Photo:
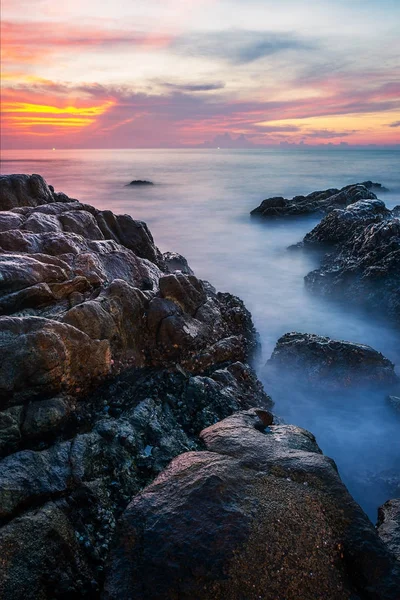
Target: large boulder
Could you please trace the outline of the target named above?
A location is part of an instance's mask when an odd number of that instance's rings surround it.
[[[353,599],[397,600],[400,587],[400,566],[358,505],[353,501],[340,479],[333,461],[322,455],[311,433],[289,425],[273,425],[271,413],[255,409],[228,418],[204,430],[201,435],[206,447],[205,452],[188,452],[175,459],[157,479],[134,498],[123,515],[117,530],[106,577],[104,599],[111,600],[221,599],[272,600],[336,600]]]
[[[365,387],[374,386],[390,386],[398,382],[398,378],[394,370],[394,365],[379,352],[369,346],[352,342],[337,340],[313,334],[292,332],[284,335],[279,339],[273,352],[265,367],[265,375],[275,377],[289,377],[300,383],[327,389],[338,389],[357,386]]]
[[[256,215],[264,218],[294,216],[315,214],[324,215],[337,208],[341,208],[361,200],[370,199],[375,199],[378,197],[370,190],[373,188],[381,188],[380,184],[375,184],[371,182],[366,182],[359,184],[354,184],[346,186],[340,190],[335,188],[322,191],[316,191],[304,196],[296,196],[291,199],[287,199],[282,197],[274,197],[266,199],[257,207],[251,211],[251,215]]]

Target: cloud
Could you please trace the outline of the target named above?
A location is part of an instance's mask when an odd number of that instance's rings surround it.
[[[55,82],[39,79],[23,85],[11,84],[3,89],[3,103],[7,106],[13,105],[12,115],[5,115],[6,126],[2,130],[8,146],[24,145],[23,132],[33,140],[36,134],[46,136],[54,135],[54,145],[77,147],[150,147],[197,145],[205,139],[212,139],[217,132],[228,133],[236,138],[244,133],[247,141],[240,140],[239,145],[277,143],[283,139],[298,141],[302,138],[321,140],[357,136],[361,127],[351,127],[352,115],[371,114],[399,107],[399,100],[394,98],[395,90],[383,86],[367,93],[351,90],[338,91],[318,102],[307,97],[276,100],[242,100],[233,98],[214,82],[201,84],[185,83],[167,85],[163,93],[141,93],[127,85],[123,86],[104,85],[89,82],[76,85],[66,82]],[[335,127],[335,119],[345,115],[350,126],[339,124]],[[74,126],[79,132],[74,137],[68,125]],[[325,119],[320,125],[317,116]],[[393,98],[387,99],[389,91]],[[368,115],[368,124],[372,122]]]
[[[396,121],[391,123],[390,122],[389,127],[394,128],[400,127],[400,121]]]
[[[65,49],[71,52],[98,47],[107,48],[108,51],[116,49],[121,46],[134,46],[147,49],[164,47],[171,42],[171,34],[150,32],[120,28],[113,29],[108,27],[88,26],[56,22],[25,22],[3,21],[1,25],[3,56],[4,61],[16,63],[40,64],[48,62],[49,56]]]
[[[225,82],[217,82],[194,84],[186,84],[182,83],[180,84],[164,82],[161,83],[162,87],[173,90],[184,92],[199,92],[219,90],[225,88]]]
[[[303,132],[304,137],[318,139],[332,139],[346,137],[350,136],[358,132],[357,130],[347,131],[336,131],[325,129],[321,129],[317,130],[314,130],[306,132]]]
[[[259,59],[290,50],[308,50],[315,49],[315,43],[304,40],[292,33],[279,33],[271,31],[229,30],[230,31],[207,32],[195,32],[182,36],[177,37],[171,44],[172,49],[181,54],[195,56],[202,56],[210,58],[221,58],[235,64],[243,64],[250,63]]]

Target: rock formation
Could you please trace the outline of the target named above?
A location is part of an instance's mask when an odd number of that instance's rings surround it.
[[[238,298],[217,292],[210,284],[196,278],[183,256],[172,253],[161,254],[144,222],[102,211],[56,192],[38,175],[0,176],[0,600],[60,600],[100,598],[111,542],[114,548],[107,577],[105,598],[194,598],[271,599],[396,600],[399,587],[398,565],[393,555],[344,488],[332,461],[322,455],[312,435],[294,426],[273,424],[272,403],[248,363],[258,345],[250,314]],[[379,380],[393,377],[391,365],[382,357],[373,357],[371,370]],[[364,348],[367,360],[374,352]]]
[[[351,498],[339,477],[334,463],[322,454],[311,434],[300,428],[288,425],[273,425],[271,413],[256,409],[236,414],[204,430],[200,435],[206,446],[205,452],[189,452],[175,459],[157,479],[134,498],[121,518],[112,552],[105,585],[104,600],[148,600],[152,599],[253,600],[345,600],[356,599],[397,600],[400,587],[400,566],[360,508]]]
[[[320,268],[308,274],[305,279],[306,285],[310,290],[323,296],[340,299],[373,311],[398,323],[400,322],[400,215],[396,207],[393,211],[387,210],[383,202],[376,200],[358,202],[340,210],[335,210],[325,217],[304,239],[304,246],[330,246],[329,254],[324,259]]]
[[[360,184],[354,184],[346,186],[341,189],[332,188],[327,190],[313,192],[305,196],[296,196],[291,199],[287,199],[282,197],[274,197],[264,200],[258,207],[251,211],[251,215],[256,215],[267,218],[316,214],[324,215],[337,208],[342,208],[364,199],[376,199],[377,197],[372,189],[383,191],[385,188],[380,184],[367,181]]]
[[[391,386],[399,382],[392,363],[379,352],[366,345],[343,341],[333,340],[329,338],[312,334],[292,332],[286,334],[279,339],[270,359],[266,363],[265,370],[266,374],[276,374],[280,377],[290,377],[294,379],[300,384],[328,389],[342,389],[348,387]]]
[[[99,210],[55,192],[40,176],[14,175],[0,178],[0,457],[0,553],[1,557],[0,592],[1,600],[97,597],[101,586],[103,565],[118,516],[135,493],[153,479],[176,454],[200,448],[199,431],[234,412],[257,405],[271,407],[272,403],[247,363],[258,342],[250,315],[238,297],[217,293],[211,285],[196,278],[182,256],[160,253],[146,225],[129,217]]]

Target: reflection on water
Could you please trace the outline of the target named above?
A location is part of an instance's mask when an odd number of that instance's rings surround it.
[[[277,195],[289,196],[370,179],[381,182],[392,191],[381,196],[389,208],[400,203],[400,177],[398,171],[399,151],[334,149],[292,151],[143,150],[17,151],[3,152],[2,173],[22,172],[42,174],[57,190],[101,208],[127,213],[147,222],[161,251],[173,250],[185,255],[198,276],[209,280],[219,289],[240,295],[251,310],[263,344],[263,362],[268,358],[278,337],[289,331],[297,330],[370,344],[400,366],[399,335],[375,317],[361,314],[348,306],[340,306],[312,296],[304,288],[303,276],[318,265],[318,255],[300,251],[288,251],[287,247],[301,240],[317,221],[314,217],[268,222],[251,219],[248,212],[267,196]],[[320,398],[299,395],[295,386],[272,387],[267,390],[274,396],[277,412],[287,420],[307,428],[315,434],[322,449],[336,460],[342,475],[357,499],[373,518],[377,503],[386,499],[384,490],[365,483],[367,470],[376,471],[395,466],[400,463],[400,419],[386,407],[382,396],[339,398],[327,402]],[[144,187],[125,187],[132,179],[149,179],[157,185]]]

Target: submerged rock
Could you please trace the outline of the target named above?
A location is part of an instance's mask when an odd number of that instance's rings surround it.
[[[123,515],[117,530],[107,574],[104,595],[105,600],[196,598],[215,600],[223,599],[270,600],[331,600],[358,599],[397,600],[400,587],[400,567],[358,505],[353,501],[339,477],[333,462],[322,454],[313,436],[304,430],[290,425],[273,425],[271,413],[255,409],[234,415],[200,433],[207,451],[186,453],[176,458],[157,479],[134,498]]]
[[[306,196],[296,196],[292,199],[288,199],[281,197],[274,197],[266,199],[256,208],[251,211],[251,215],[256,215],[267,218],[274,217],[319,214],[323,215],[328,213],[337,208],[341,208],[354,203],[360,200],[369,199],[377,199],[375,193],[371,191],[371,188],[380,188],[380,184],[374,184],[371,182],[365,182],[362,184],[354,184],[346,186],[340,190],[335,188],[322,191],[316,191],[311,193]]]
[[[326,389],[337,389],[356,386],[366,387],[379,385],[386,386],[399,382],[394,370],[394,365],[379,352],[369,346],[350,342],[334,340],[330,338],[311,334],[293,332],[286,334],[279,339],[270,359],[266,363],[265,370],[266,374],[282,377],[289,377],[301,383]]]
[[[154,183],[150,181],[146,180],[134,180],[129,183],[130,186],[139,186],[154,185]]]

